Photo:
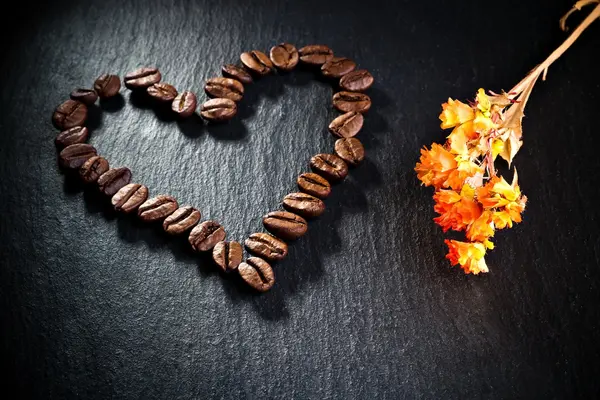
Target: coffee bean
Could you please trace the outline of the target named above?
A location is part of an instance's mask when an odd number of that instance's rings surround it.
[[[219,98],[206,101],[201,107],[200,113],[202,117],[210,121],[224,121],[229,120],[234,117],[237,111],[237,107],[235,102],[228,99]]]
[[[338,137],[352,137],[356,135],[360,130],[363,126],[364,118],[362,114],[354,111],[350,111],[337,117],[330,123],[329,128],[331,133]]]
[[[161,220],[170,215],[178,209],[178,202],[172,196],[166,195],[160,195],[145,201],[138,209],[138,215],[140,219],[146,222],[151,222]]]
[[[80,126],[76,126],[69,129],[63,131],[59,133],[55,139],[55,143],[58,148],[63,148],[70,145],[78,143],[82,143],[86,141],[88,136],[88,128]]]
[[[197,106],[197,99],[195,94],[189,91],[184,91],[176,96],[172,104],[172,110],[178,114],[182,117],[188,117],[192,115],[195,111]]]
[[[194,250],[199,251],[206,251],[210,250],[219,242],[223,241],[226,236],[225,230],[216,221],[205,221],[194,227],[190,233],[188,240]]]
[[[323,199],[329,196],[331,192],[331,187],[328,181],[324,178],[314,173],[302,173],[297,179],[297,183],[301,191],[322,199]]]
[[[338,181],[346,177],[348,173],[348,165],[339,157],[332,154],[319,154],[311,158],[310,165],[313,171],[330,181]]]
[[[102,100],[104,98],[109,98],[117,95],[120,89],[121,85],[120,78],[116,75],[104,74],[97,78],[94,84],[94,89]]]
[[[59,154],[59,163],[61,167],[66,168],[72,169],[76,169],[80,167],[90,158],[97,155],[96,149],[91,145],[82,143],[78,143],[65,147]]]
[[[284,211],[277,211],[269,213],[263,217],[263,224],[268,231],[285,240],[294,240],[304,235],[307,231],[307,222],[304,218],[292,213]]]
[[[121,188],[130,183],[132,175],[130,169],[125,167],[116,168],[110,169],[98,178],[97,183],[99,188],[102,193],[108,196],[112,196],[118,192]]]
[[[221,241],[216,244],[213,250],[212,255],[215,262],[224,272],[229,273],[237,269],[242,260],[243,254],[243,250],[241,244],[235,241],[228,242],[226,241]]]
[[[198,223],[201,217],[200,211],[190,206],[184,206],[179,208],[165,219],[163,223],[163,228],[167,233],[175,235],[180,234],[190,229]]]
[[[248,84],[254,82],[250,74],[242,68],[232,64],[227,64],[222,66],[222,76],[238,80],[244,84]]]
[[[343,91],[336,93],[333,97],[333,106],[340,111],[344,112],[348,112],[352,111],[360,113],[363,113],[369,110],[371,106],[371,99],[366,95],[362,93],[356,93]]]
[[[177,97],[178,93],[175,87],[169,84],[160,82],[152,85],[147,88],[148,95],[160,101],[165,102],[171,102]]]
[[[148,188],[143,185],[135,183],[131,183],[124,186],[112,197],[111,202],[116,211],[127,213],[134,211],[148,199]]]
[[[221,77],[208,79],[205,86],[205,93],[210,97],[220,98],[224,98],[229,99],[233,101],[240,101],[242,98],[244,93],[244,89],[243,84],[238,81],[234,79]]]
[[[94,104],[98,98],[98,94],[92,89],[78,88],[71,92],[70,96],[72,100],[79,101],[89,106]]]
[[[321,70],[322,74],[327,77],[334,78],[340,78],[345,75],[353,71],[356,67],[356,63],[348,58],[342,57],[333,57],[331,60],[322,65]]]
[[[277,261],[282,259],[287,255],[288,247],[286,243],[279,239],[267,233],[253,233],[245,240],[244,244],[249,251],[265,259],[272,261]]]
[[[328,47],[324,45],[309,45],[300,49],[299,52],[300,60],[307,64],[316,65],[321,65],[333,59],[334,55],[332,50]]]
[[[325,210],[325,205],[323,201],[311,195],[304,193],[290,193],[283,198],[283,205],[288,211],[293,212],[306,218],[316,217],[322,214]]]
[[[365,156],[365,152],[364,148],[362,144],[358,139],[354,138],[340,138],[335,143],[335,152],[337,156],[338,156],[351,166],[356,166],[363,161]]]
[[[357,70],[349,73],[343,76],[340,80],[340,87],[346,91],[355,92],[361,92],[366,90],[372,86],[374,79],[372,75],[368,71],[363,69],[364,70]]]
[[[250,286],[260,292],[266,292],[274,285],[275,280],[272,268],[266,261],[258,257],[251,257],[239,265],[238,270],[241,278]]]
[[[77,126],[83,126],[87,118],[88,112],[87,106],[81,102],[69,99],[58,106],[55,110],[52,117],[52,121],[55,127],[61,130],[65,130]]]
[[[104,158],[100,156],[93,156],[86,161],[79,169],[79,173],[81,180],[85,183],[92,183],[98,180],[100,176],[109,170],[109,162]]]
[[[160,82],[162,77],[160,72],[157,68],[151,67],[143,67],[125,75],[124,80],[125,86],[129,89],[144,89],[156,83]]]
[[[285,71],[289,71],[293,69],[298,63],[299,55],[298,51],[295,46],[287,43],[282,43],[271,48],[270,53],[270,58],[273,64],[278,68]]]
[[[266,54],[260,51],[256,50],[251,51],[242,53],[240,57],[242,63],[246,68],[255,73],[259,75],[266,75],[273,71],[274,65]]]

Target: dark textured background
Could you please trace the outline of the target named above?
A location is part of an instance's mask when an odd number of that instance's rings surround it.
[[[445,139],[437,118],[441,103],[449,96],[468,100],[478,88],[508,89],[564,39],[557,22],[571,1],[504,1],[501,6],[476,1],[296,2],[234,1],[89,1],[19,5],[17,11],[3,15],[0,138],[1,217],[0,272],[3,380],[20,391],[16,398],[166,398],[309,398],[313,399],[482,398],[589,398],[599,393],[598,301],[600,248],[598,198],[600,78],[590,56],[600,48],[600,23],[593,25],[537,86],[527,108],[524,146],[516,160],[523,189],[530,199],[523,224],[497,234],[496,249],[487,256],[491,271],[487,276],[465,276],[445,260],[444,234],[433,222],[431,191],[418,185],[413,169],[421,146]],[[270,293],[255,296],[235,279],[221,276],[206,257],[194,255],[183,240],[170,239],[158,228],[116,215],[93,190],[85,190],[57,169],[50,114],[75,86],[88,86],[105,70],[121,75],[141,65],[158,65],[168,83],[201,93],[204,79],[218,75],[221,63],[236,61],[243,50],[268,48],[282,40],[298,44],[325,43],[374,73],[373,106],[360,136],[369,157],[327,200],[327,212],[310,226],[309,234],[294,244],[287,259],[274,267],[278,283]],[[265,79],[247,89],[238,120],[219,127],[205,127],[195,119],[179,123],[122,90],[123,100],[91,112],[92,144],[116,166],[130,166],[135,180],[149,185],[152,194],[169,193],[225,224],[230,238],[239,240],[261,227],[260,216],[276,207],[314,153],[331,150],[333,141],[325,126],[337,113],[330,107],[331,87],[304,70]]]

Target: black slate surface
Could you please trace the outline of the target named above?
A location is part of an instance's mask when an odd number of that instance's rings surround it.
[[[598,198],[600,78],[591,56],[600,49],[600,23],[595,23],[549,72],[547,82],[539,82],[527,107],[524,146],[516,160],[523,189],[530,199],[522,225],[496,234],[496,249],[486,257],[492,271],[486,276],[466,276],[446,262],[442,231],[433,223],[431,190],[419,186],[413,170],[421,146],[445,140],[437,116],[446,97],[470,99],[478,88],[508,89],[564,39],[557,22],[572,2],[506,1],[499,5],[480,2],[230,1],[104,1],[27,3],[4,15],[0,135],[0,292],[5,390],[16,388],[19,398],[57,399],[294,398],[302,399],[493,398],[590,398],[599,393],[598,301],[600,248]],[[50,114],[75,86],[88,86],[105,70],[121,75],[141,65],[157,65],[168,83],[201,93],[204,79],[218,75],[221,63],[236,61],[244,49],[267,49],[282,40],[298,44],[324,43],[373,72],[377,82],[370,92],[374,104],[360,136],[369,157],[327,200],[327,213],[310,225],[309,234],[292,245],[288,258],[275,267],[277,283],[272,292],[256,296],[233,278],[218,274],[208,258],[191,253],[185,240],[172,240],[155,227],[116,215],[99,195],[63,175],[57,167]],[[278,206],[313,153],[332,150],[333,140],[325,127],[337,113],[330,107],[331,87],[308,70],[264,79],[248,88],[238,119],[227,125],[207,127],[195,120],[178,122],[122,89],[122,100],[93,109],[91,142],[115,166],[130,166],[135,180],[147,184],[153,194],[168,193],[223,223],[230,238],[239,240],[261,228],[260,217]]]

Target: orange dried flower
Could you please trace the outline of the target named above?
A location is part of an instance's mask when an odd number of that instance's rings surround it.
[[[445,243],[448,245],[449,251],[446,256],[450,261],[452,265],[460,265],[464,272],[468,274],[471,273],[476,275],[482,272],[490,272],[485,261],[484,257],[486,253],[486,247],[481,243],[470,243],[453,240],[445,240]]]
[[[415,170],[417,173],[418,179],[426,186],[433,186],[437,189],[442,187],[450,175],[457,167],[457,163],[453,155],[442,146],[438,144],[434,143],[429,151],[425,147],[421,151],[420,163],[417,163]]]

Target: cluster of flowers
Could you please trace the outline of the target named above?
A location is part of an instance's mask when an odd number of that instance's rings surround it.
[[[497,174],[494,163],[498,155],[510,164],[522,144],[521,118],[524,105],[515,100],[508,94],[496,94],[479,89],[474,102],[468,105],[452,98],[442,105],[443,110],[440,116],[442,130],[453,128],[444,145],[432,144],[431,148],[422,148],[420,160],[415,169],[419,180],[426,186],[431,186],[435,189],[434,198],[435,203],[434,210],[440,215],[433,220],[445,230],[465,231],[467,241],[446,240],[449,250],[447,257],[453,265],[460,265],[466,273],[489,272],[484,257],[487,250],[494,247],[491,239],[497,229],[503,229],[521,221],[527,198],[521,192],[518,182],[516,170],[511,184]]]

